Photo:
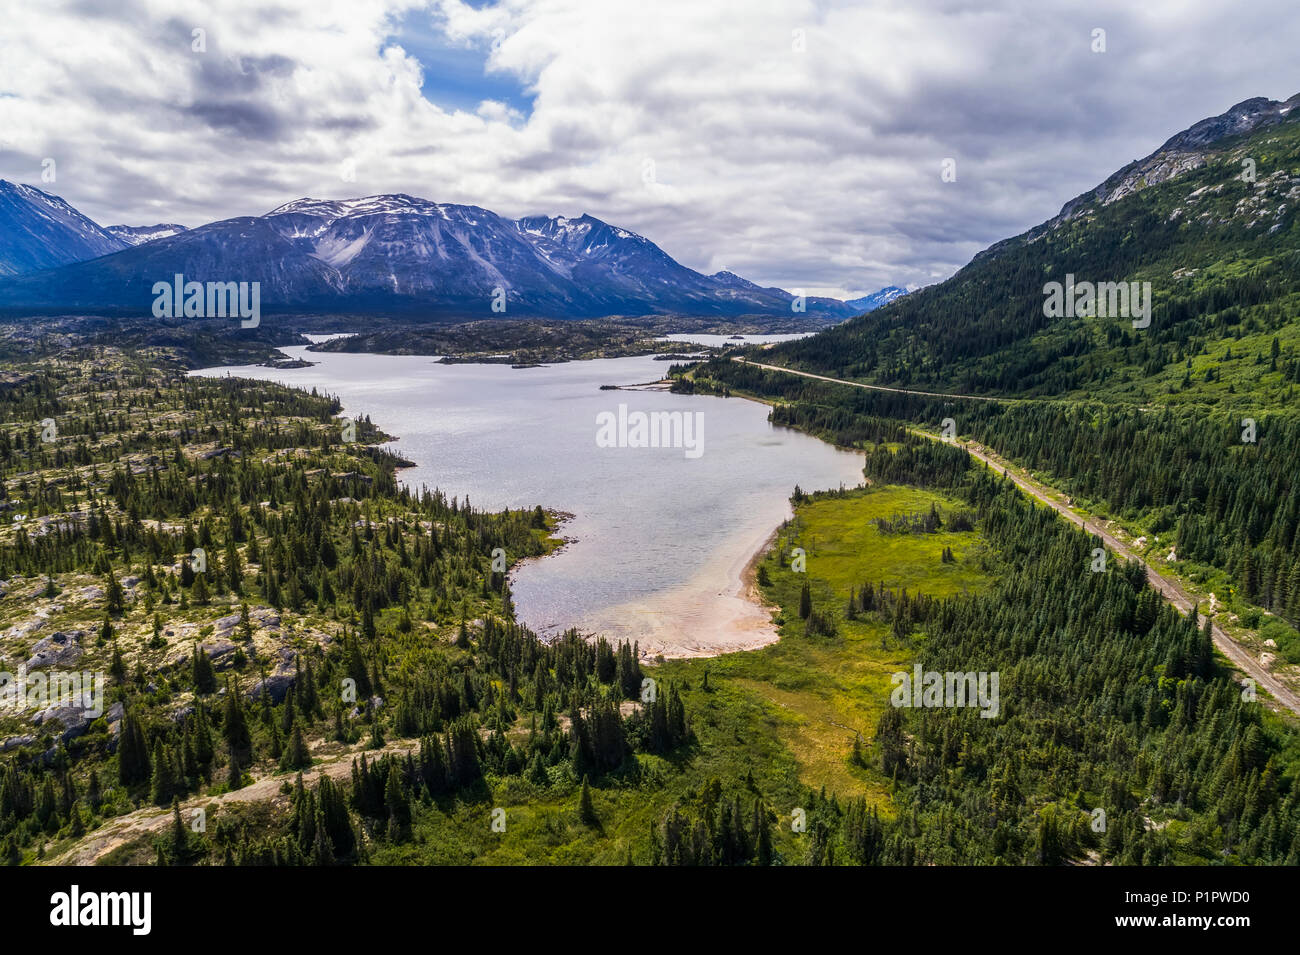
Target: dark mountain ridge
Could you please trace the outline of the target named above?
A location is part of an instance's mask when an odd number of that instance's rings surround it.
[[[102,236],[105,254],[0,281],[0,307],[15,310],[149,311],[156,282],[171,282],[178,273],[190,281],[259,282],[262,308],[267,310],[362,312],[380,310],[462,318],[638,316],[664,314],[717,316],[788,315],[824,325],[855,314],[854,306],[834,299],[809,297],[797,309],[794,295],[780,289],[763,288],[732,275],[708,276],[681,265],[650,240],[586,214],[578,218],[533,216],[514,221],[477,206],[438,203],[402,193],[345,200],[300,199],[276,208],[265,216],[232,218],[170,235],[167,226],[110,234],[84,218],[86,231]]]

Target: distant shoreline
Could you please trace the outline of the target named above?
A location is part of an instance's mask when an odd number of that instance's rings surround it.
[[[518,607],[516,620],[548,641],[571,627],[590,640],[603,635],[611,641],[637,641],[643,658],[683,659],[716,657],[727,653],[754,650],[776,643],[781,635],[773,620],[778,607],[767,602],[757,583],[757,568],[775,544],[790,511],[787,491],[779,501],[768,497],[732,530],[724,524],[712,529],[721,532],[716,545],[687,579],[677,579],[667,588],[629,593],[620,604],[592,607],[581,620],[567,619],[565,592],[555,591],[548,593],[553,610],[544,621],[528,621]],[[548,535],[558,543],[545,554],[521,559],[510,567],[509,579],[512,589],[534,560],[560,554],[582,540],[569,530],[576,515],[549,506],[544,498],[540,506],[558,521]],[[403,458],[394,472],[398,482],[415,492],[410,473],[422,466],[399,452],[403,437],[384,431],[382,437],[386,450]],[[799,432],[838,452],[853,454],[852,472],[860,484],[863,456],[860,450],[839,448],[817,436]],[[625,390],[666,391],[666,383],[637,380],[635,384],[615,386]],[[767,403],[737,395],[743,400],[762,407]],[[190,374],[212,374],[217,369],[198,369]],[[360,408],[349,408],[350,414],[369,414]],[[788,487],[793,487],[799,475],[791,474]]]

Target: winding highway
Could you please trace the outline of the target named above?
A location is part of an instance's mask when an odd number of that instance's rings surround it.
[[[1022,490],[1086,531],[1099,537],[1113,552],[1127,560],[1139,560],[1146,569],[1148,581],[1173,606],[1184,614],[1190,614],[1196,603],[1179,584],[1160,573],[1143,558],[1133,552],[1109,531],[1074,511],[1051,488],[1036,481],[1022,470],[997,459],[979,445],[956,440],[952,442],[989,467],[1006,475]],[[1265,690],[1282,706],[1300,716],[1300,696],[1271,673],[1244,647],[1239,644],[1216,623],[1212,623],[1213,642],[1217,649],[1261,688]],[[956,395],[892,388],[828,377],[768,364],[748,361],[737,356],[733,360],[768,370],[861,389],[934,397],[988,401],[1012,401],[1017,400],[983,396]],[[939,436],[910,428],[914,434],[936,441],[945,440]]]

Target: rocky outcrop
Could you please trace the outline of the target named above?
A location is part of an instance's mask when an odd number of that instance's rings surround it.
[[[1263,97],[1252,98],[1237,104],[1221,115],[1203,120],[1172,137],[1153,153],[1122,168],[1093,190],[1067,202],[1057,217],[1046,224],[1053,228],[1097,205],[1107,205],[1148,186],[1159,184],[1191,170],[1206,166],[1207,154],[1217,148],[1222,140],[1280,122],[1300,103],[1300,93],[1285,102],[1273,101]]]
[[[271,701],[277,704],[281,703],[296,680],[297,672],[292,666],[285,668],[282,664],[271,674],[256,682],[249,693],[249,700],[259,700],[263,694],[269,694]]]
[[[1056,216],[1021,235],[1001,241],[976,254],[972,261],[995,257],[1008,248],[1035,241],[1071,221],[1141,190],[1170,180],[1206,165],[1211,154],[1223,148],[1227,139],[1250,133],[1285,120],[1300,103],[1300,93],[1283,102],[1257,97],[1238,103],[1222,114],[1208,118],[1171,137],[1159,148],[1146,157],[1129,163],[1093,189],[1066,202]]]
[[[102,717],[109,726],[120,721],[124,713],[124,705],[117,701],[102,714],[92,714],[82,705],[56,705],[39,712],[32,717],[32,724],[48,730],[54,724],[62,728],[59,738],[65,744],[85,734],[96,720]]]
[[[235,643],[223,636],[214,635],[197,643],[198,649],[205,653],[217,669],[230,665],[234,652],[237,647]],[[170,665],[182,664],[188,662],[192,657],[195,645],[191,643],[176,648],[169,656],[167,662]],[[236,624],[239,616],[234,616]]]
[[[37,642],[32,648],[31,655],[24,663],[28,670],[45,667],[66,667],[76,663],[84,653],[81,644],[86,635],[85,631],[74,630],[56,632]]]

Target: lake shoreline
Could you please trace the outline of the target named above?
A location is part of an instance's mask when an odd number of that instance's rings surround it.
[[[672,660],[713,658],[733,653],[757,650],[778,642],[781,636],[772,616],[779,607],[766,601],[757,583],[757,569],[774,545],[786,518],[769,532],[765,533],[756,547],[743,549],[741,557],[729,570],[727,591],[717,595],[721,600],[710,601],[699,622],[699,637],[692,640],[684,638],[674,641],[666,641],[653,638],[641,644],[641,658]]]
[[[713,658],[727,654],[760,649],[778,642],[781,635],[772,617],[781,607],[766,600],[757,581],[757,569],[776,543],[787,516],[774,527],[752,551],[747,551],[739,574],[730,575],[734,598],[747,604],[749,612],[729,612],[726,604],[713,604],[703,629],[713,634],[730,629],[737,634],[732,639],[719,642],[708,641],[706,645],[681,643],[658,643],[652,639],[639,646],[640,661]],[[571,536],[558,536],[563,526],[574,518],[572,513],[552,511],[556,518],[555,526],[548,536],[558,544],[545,554],[523,558],[511,567],[509,580],[513,584],[515,572],[527,566],[554,557],[579,539]],[[595,640],[604,634],[598,629],[589,630],[574,627],[586,640]],[[544,641],[554,640],[563,631],[551,632],[538,633]]]
[[[512,565],[509,576],[516,621],[549,641],[569,629],[614,642],[636,642],[644,658],[695,658],[756,649],[778,642],[780,635],[757,583],[757,570],[790,515],[789,489],[856,485],[862,482],[863,456],[797,430],[772,427],[764,402],[665,393],[661,365],[630,358],[577,362],[522,374],[502,366],[436,365],[414,357],[321,353],[321,365],[292,369],[199,369],[190,374],[242,374],[338,396],[346,415],[364,416],[382,428],[385,449],[404,458],[395,479],[408,490],[456,488],[485,510],[543,507],[554,520],[546,561],[527,558]],[[690,408],[710,420],[708,468],[686,457],[595,450],[587,421],[621,401],[646,409]]]
[[[738,595],[764,616],[766,621],[752,627],[753,640],[740,645],[731,645],[709,649],[701,648],[670,656],[665,653],[665,659],[695,659],[716,657],[731,653],[751,651],[772,645],[780,640],[781,635],[773,616],[782,609],[777,604],[767,601],[757,581],[757,569],[775,545],[785,521],[784,520],[770,532],[759,546],[747,558],[738,578]]]

